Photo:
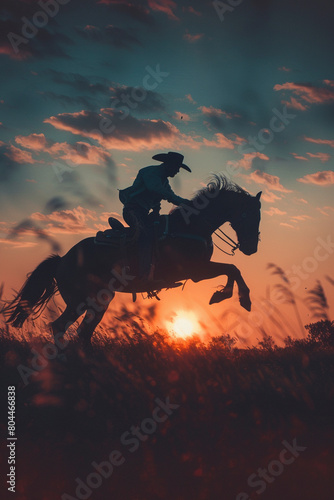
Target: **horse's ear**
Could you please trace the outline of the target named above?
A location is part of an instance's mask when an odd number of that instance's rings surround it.
[[[257,193],[256,198],[258,200],[260,200],[260,196],[261,198],[262,191],[261,191]]]

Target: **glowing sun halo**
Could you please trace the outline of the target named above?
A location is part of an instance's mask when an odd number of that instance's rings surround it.
[[[169,321],[167,326],[170,331],[174,332],[177,336],[185,338],[190,336],[197,332],[199,327],[199,324],[196,317],[193,313],[189,312],[179,311],[170,323]]]

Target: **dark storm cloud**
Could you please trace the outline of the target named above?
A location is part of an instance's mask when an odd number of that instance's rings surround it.
[[[3,145],[4,146],[0,146],[0,183],[8,181],[13,175],[19,171],[20,167],[20,165],[12,159],[7,156],[7,147]]]
[[[90,108],[90,109],[96,107],[96,103],[94,103],[91,99],[81,96],[77,96],[75,97],[62,94],[58,94],[50,91],[48,92],[39,92],[45,99],[58,102],[65,107],[70,107],[74,105],[80,105],[81,107]]]
[[[51,76],[51,78],[54,83],[66,85],[74,89],[75,91],[90,94],[96,94],[100,93],[105,94],[110,94],[109,85],[100,82],[94,83],[88,78],[81,75],[77,73],[66,73],[49,69],[46,74]]]
[[[53,17],[46,14],[36,1],[30,0],[18,1],[20,0],[2,0],[0,7],[0,55],[5,55],[13,59],[22,60],[32,57],[40,58],[51,57],[69,57],[61,45],[72,45],[73,43],[69,37],[60,32],[56,21]],[[43,22],[44,15],[45,24],[38,24]],[[40,16],[35,17],[39,12]]]
[[[107,44],[119,49],[125,48],[128,49],[133,45],[141,45],[140,41],[134,36],[124,29],[111,25],[109,25],[102,29],[98,27],[88,25],[84,28],[76,28],[77,33],[89,41],[93,41],[102,43]]]
[[[107,5],[114,11],[122,14],[143,24],[152,26],[155,22],[154,18],[147,7],[147,2],[140,1],[132,2],[128,1],[110,0],[105,0],[103,1],[99,0],[98,3]]]
[[[124,86],[111,86],[110,89],[112,93],[111,102],[112,106],[119,107],[125,104],[133,107],[133,110],[140,113],[159,112],[166,110],[166,103],[163,97],[159,93],[148,90],[141,87]],[[131,104],[127,104],[128,101]]]

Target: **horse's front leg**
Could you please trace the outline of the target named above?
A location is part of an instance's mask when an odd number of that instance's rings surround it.
[[[239,301],[242,307],[249,311],[251,310],[250,292],[238,268],[232,264],[228,264],[212,262],[209,262],[204,265],[199,267],[193,274],[192,280],[196,282],[207,279],[211,279],[221,275],[226,275],[228,279],[227,283],[223,290],[215,292],[211,298],[210,304],[216,303],[226,299],[232,297],[234,281],[238,286]]]

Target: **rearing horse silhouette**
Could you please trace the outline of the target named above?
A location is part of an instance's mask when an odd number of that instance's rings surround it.
[[[208,185],[194,196],[189,205],[176,208],[168,215],[160,217],[160,235],[157,245],[155,269],[155,279],[164,281],[166,288],[181,280],[190,279],[195,282],[216,277],[220,275],[227,275],[228,281],[224,289],[213,294],[210,303],[219,302],[232,296],[234,282],[237,282],[240,304],[249,311],[251,307],[249,289],[236,266],[229,264],[210,261],[213,251],[212,234],[228,220],[237,234],[239,250],[248,256],[257,251],[259,236],[260,210],[260,191],[256,196],[252,196],[236,184],[229,181],[222,175],[215,175]],[[40,263],[28,277],[22,288],[13,300],[6,305],[3,311],[8,317],[7,322],[17,327],[21,326],[30,315],[38,315],[53,295],[59,291],[66,304],[65,310],[51,325],[53,334],[59,338],[81,315],[85,315],[77,330],[82,343],[88,347],[95,329],[101,320],[116,292],[131,293],[146,291],[137,288],[135,279],[136,245],[132,243],[120,243],[114,246],[96,244],[92,236],[79,242],[62,257],[54,254]]]

